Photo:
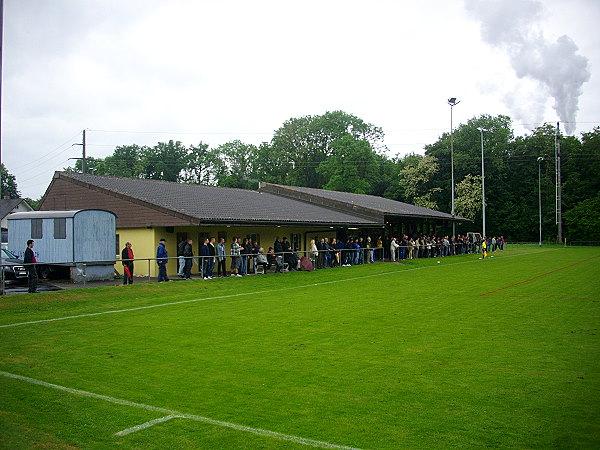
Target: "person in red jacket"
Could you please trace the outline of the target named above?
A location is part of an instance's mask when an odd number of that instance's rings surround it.
[[[124,269],[123,285],[133,284],[133,279],[134,261],[133,263],[134,256],[132,248],[132,244],[130,242],[126,242],[125,247],[122,251],[121,258]]]

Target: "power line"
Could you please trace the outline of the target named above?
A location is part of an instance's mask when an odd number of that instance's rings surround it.
[[[162,134],[185,135],[232,135],[270,135],[274,132],[215,132],[191,131],[186,132],[166,131],[147,131],[125,130],[110,130],[92,129],[88,129],[88,131],[96,132],[111,133],[138,134]]]
[[[15,167],[11,170],[17,170],[40,161],[59,149],[68,143],[72,142],[79,134],[80,133],[77,133],[66,141],[58,146],[51,150],[47,153],[36,159],[30,161],[20,166]],[[71,148],[71,146],[69,146],[58,153],[51,156],[57,156],[63,153]]]

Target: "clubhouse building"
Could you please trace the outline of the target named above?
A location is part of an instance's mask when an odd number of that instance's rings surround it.
[[[273,243],[276,236],[286,236],[298,251],[308,250],[312,237],[345,239],[350,236],[397,236],[403,233],[435,233],[437,228],[453,222],[469,222],[465,218],[380,197],[317,189],[261,183],[258,190],[248,190],[142,179],[124,178],[65,172],[56,172],[40,204],[39,210],[66,210],[99,209],[113,212],[116,216],[116,256],[127,241],[131,242],[136,258],[154,258],[159,239],[166,238],[168,255],[175,257],[177,243],[186,238],[193,238],[194,254],[200,255],[199,249],[205,237],[225,238],[227,250],[233,236],[248,237],[259,242],[267,250]],[[148,266],[152,276],[156,276],[156,264],[136,264],[136,274],[148,273]],[[168,274],[176,274],[176,262],[173,258],[168,265]]]

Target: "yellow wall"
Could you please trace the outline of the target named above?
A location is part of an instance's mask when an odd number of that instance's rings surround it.
[[[175,277],[177,273],[177,233],[185,232],[193,241],[193,251],[195,256],[199,255],[199,234],[206,233],[211,237],[218,239],[219,232],[226,232],[226,250],[228,254],[233,235],[243,238],[249,235],[258,234],[260,238],[260,244],[266,252],[273,244],[276,236],[282,238],[286,236],[291,242],[291,236],[294,232],[300,236],[299,242],[300,250],[307,250],[310,240],[315,236],[324,237],[336,237],[336,230],[328,227],[298,227],[290,226],[272,227],[260,226],[250,227],[221,225],[223,226],[175,227],[173,232],[168,234],[165,227],[125,229],[116,229],[119,236],[119,256],[127,241],[131,242],[135,258],[156,258],[156,249],[161,238],[166,239],[166,247],[169,257],[169,262],[167,266],[168,277]],[[135,261],[134,276],[148,276],[148,261]],[[158,273],[156,262],[151,260],[150,269],[150,276],[156,277]],[[192,268],[192,273],[198,273],[198,267],[195,263]],[[122,274],[122,265],[116,264],[117,270]],[[305,232],[308,232],[306,243],[304,242]],[[227,261],[227,271],[231,262]]]
[[[128,228],[126,229],[117,229],[116,231],[119,238],[119,259],[126,242],[131,242],[135,258],[155,258],[158,241],[155,242],[155,229],[139,228],[132,229]],[[148,276],[148,261],[134,261],[134,276]],[[157,276],[157,271],[156,264],[153,260],[150,265],[150,276]],[[122,265],[118,262],[115,266],[118,272],[122,274]]]

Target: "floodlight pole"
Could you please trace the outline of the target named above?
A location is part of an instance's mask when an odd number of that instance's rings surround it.
[[[456,230],[455,232],[456,225],[454,220],[455,216],[454,193],[454,168],[453,145],[453,107],[460,103],[456,98],[451,98],[447,100],[451,108],[451,115],[450,119],[451,129],[451,204],[452,226],[452,234],[454,238],[456,235]]]
[[[2,87],[2,71],[3,49],[3,18],[4,4],[3,0],[0,0],[0,125],[1,123]],[[5,283],[3,253],[0,248],[0,295],[5,295]],[[2,173],[0,169],[0,198],[2,198],[2,191],[1,187],[2,179]],[[1,168],[1,142],[0,138],[0,166]],[[0,136],[1,138],[1,124],[0,126]],[[1,226],[0,228],[0,236],[1,234]]]
[[[482,127],[477,127],[481,134],[481,160],[482,182],[482,236],[486,236],[486,213],[485,206],[486,208],[485,193],[485,182],[484,159],[484,131],[489,131]]]
[[[541,191],[541,163],[544,159],[543,157],[539,157],[537,158],[538,164],[538,193],[539,215],[539,246],[542,247],[542,214]]]

